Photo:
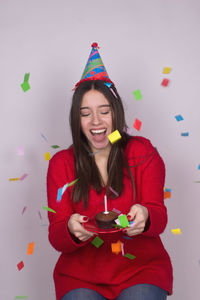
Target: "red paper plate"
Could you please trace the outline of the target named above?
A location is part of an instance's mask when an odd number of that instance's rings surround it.
[[[111,233],[115,233],[119,232],[123,230],[123,228],[116,228],[114,227],[110,229],[103,229],[98,227],[94,218],[95,217],[91,218],[90,218],[88,222],[82,223],[82,226],[87,230],[91,232],[105,234]]]

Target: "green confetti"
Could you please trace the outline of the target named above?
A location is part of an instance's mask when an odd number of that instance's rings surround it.
[[[104,242],[102,239],[97,236],[90,242],[97,248],[99,248]]]
[[[68,187],[74,184],[79,180],[77,179],[68,184]]]
[[[42,206],[43,209],[48,211],[51,212],[55,213],[57,212],[52,209],[48,207],[44,206]]]
[[[30,74],[31,73],[26,73],[24,77],[24,82],[27,82],[29,80]]]
[[[139,89],[134,91],[133,90],[133,94],[134,96],[136,101],[141,100],[142,99],[142,95],[140,90]]]
[[[28,296],[15,296],[15,299],[28,299]]]
[[[25,83],[24,81],[21,85],[22,88],[24,92],[28,91],[30,88],[30,86],[27,80]]]
[[[127,252],[124,256],[130,259],[132,259],[137,258],[133,255],[128,253]]]
[[[118,216],[118,221],[119,219],[120,224],[123,228],[128,227],[129,227],[129,223],[126,215],[124,214],[125,215]]]
[[[60,147],[61,146],[55,145],[50,146],[55,149]]]

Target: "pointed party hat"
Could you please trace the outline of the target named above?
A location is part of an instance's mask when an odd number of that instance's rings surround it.
[[[112,81],[110,79],[108,75],[104,65],[98,51],[98,47],[99,48],[97,43],[93,43],[91,46],[92,48],[88,61],[85,67],[84,71],[80,80],[76,85],[75,88],[76,89],[80,83],[85,81],[92,80],[102,80],[106,82],[108,82],[114,85]]]

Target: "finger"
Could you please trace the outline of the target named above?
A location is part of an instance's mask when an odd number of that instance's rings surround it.
[[[74,214],[74,220],[75,220],[80,223],[86,222],[90,219],[86,216],[85,216],[78,214]]]
[[[131,221],[135,219],[138,211],[138,206],[137,205],[133,205],[130,210],[127,216],[128,221]]]

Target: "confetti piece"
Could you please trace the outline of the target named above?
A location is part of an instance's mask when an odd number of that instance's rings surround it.
[[[184,118],[180,115],[176,115],[175,117],[178,122],[184,120]]]
[[[17,152],[19,156],[23,156],[24,154],[24,147],[20,146],[17,148]]]
[[[109,187],[109,188],[118,198],[119,194],[113,189],[111,188],[113,187]]]
[[[141,128],[142,122],[138,119],[136,118],[133,125],[134,128],[139,131]]]
[[[47,138],[41,133],[41,137],[47,142]]]
[[[171,232],[176,235],[182,234],[181,230],[179,229],[181,228],[176,228],[178,229],[172,229]]]
[[[27,255],[32,255],[34,250],[34,242],[32,242],[28,244]]]
[[[48,152],[47,151],[44,155],[46,160],[49,161],[51,157],[50,158],[50,153]]]
[[[126,215],[125,214],[123,215],[118,216],[118,221],[119,219],[120,224],[123,228],[128,227],[129,227],[129,223]]]
[[[181,133],[181,136],[189,136],[189,132],[183,132],[185,133]]]
[[[164,199],[169,198],[171,198],[171,192],[167,191],[165,191],[164,194]]]
[[[112,84],[109,82],[104,82],[105,85],[110,88]]]
[[[164,78],[161,84],[161,85],[166,87],[166,85],[167,87],[169,83],[169,79],[165,78]]]
[[[22,216],[27,208],[26,206],[25,206],[22,211]]]
[[[130,240],[131,240],[133,239],[128,236],[123,235],[122,237],[125,239]]]
[[[15,296],[15,299],[28,299],[28,296]]]
[[[115,97],[116,98],[118,98],[116,94],[112,88],[111,86],[110,90],[113,94]]]
[[[164,67],[163,70],[163,74],[169,74],[171,72],[171,68],[169,67]]]
[[[21,181],[25,179],[28,175],[29,174],[24,173],[26,174],[23,174],[20,178]]]
[[[9,181],[16,181],[20,180],[20,178],[9,178]]]
[[[24,82],[27,82],[29,80],[30,74],[31,73],[26,73],[24,76]]]
[[[133,94],[134,96],[136,101],[141,100],[142,99],[142,95],[140,90],[139,89],[134,91],[133,90]]]
[[[104,150],[102,149],[99,150],[88,154],[91,155],[89,156],[95,155],[100,152]]]
[[[200,170],[200,163],[198,166],[198,170]]]
[[[171,192],[171,189],[164,187],[164,192]]]
[[[68,187],[74,184],[79,180],[77,179],[75,179],[75,180],[68,184]]]
[[[121,248],[122,256],[124,256],[124,243],[121,243]]]
[[[25,82],[21,84],[21,86],[24,92],[28,91],[30,88],[30,86],[28,82]]]
[[[41,220],[42,220],[42,216],[39,210],[38,213],[38,214]]]
[[[121,241],[118,240],[117,243],[111,243],[111,249],[113,253],[118,254],[121,252]]]
[[[55,145],[50,146],[55,149],[59,148],[61,146]]]
[[[121,211],[118,210],[114,208],[111,210],[117,213],[117,214],[121,214]]]
[[[23,261],[22,261],[18,263],[17,266],[18,270],[20,271],[24,266],[24,265]]]
[[[48,207],[44,206],[42,206],[43,209],[48,211],[51,212],[56,213],[56,211]]]
[[[62,188],[59,188],[57,194],[57,201],[60,201],[62,197]]]
[[[62,189],[62,196],[69,185],[68,183],[64,185]]]
[[[121,139],[121,136],[118,130],[115,130],[115,131],[108,135],[108,138],[112,144],[116,142],[120,139]]]
[[[200,181],[194,181],[194,183],[200,183]]]
[[[127,252],[124,256],[132,260],[132,259],[137,258],[133,255],[128,253]]]
[[[90,242],[97,248],[99,248],[104,242],[102,239],[97,236]]]
[[[132,221],[129,221],[129,226],[132,227],[136,224]]]

